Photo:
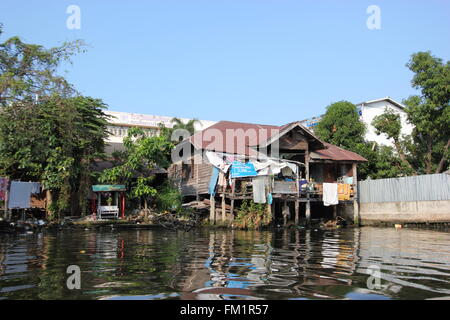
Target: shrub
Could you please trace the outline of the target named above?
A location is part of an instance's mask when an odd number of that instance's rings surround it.
[[[250,200],[251,201],[244,200],[241,205],[238,211],[234,224],[237,228],[246,229],[258,229],[269,225],[271,221],[271,216],[268,211],[267,204],[257,204]]]

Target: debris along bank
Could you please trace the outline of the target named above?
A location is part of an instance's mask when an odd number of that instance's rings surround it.
[[[321,141],[297,121],[283,126],[262,125],[225,121],[221,121],[208,128],[196,133],[178,145],[177,150],[181,158],[169,167],[168,176],[180,190],[185,202],[208,207],[210,212],[209,218],[211,223],[230,223],[246,213],[259,212],[253,219],[262,219],[266,224],[271,223],[286,225],[293,222],[298,225],[303,218],[308,223],[311,219],[344,217],[358,223],[357,182],[357,163],[368,161],[357,154]]]

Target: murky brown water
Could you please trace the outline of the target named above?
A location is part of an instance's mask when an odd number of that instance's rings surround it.
[[[281,230],[273,232],[226,231],[199,229],[187,233],[161,230],[103,231],[65,231],[57,233],[47,233],[15,235],[0,235],[0,299],[421,299],[450,296],[450,233],[424,230],[363,227],[359,229],[344,229],[328,231],[314,230]],[[81,270],[81,290],[68,290],[66,284],[67,276],[66,270],[69,265],[78,265]],[[381,278],[379,283],[367,271],[378,271]]]

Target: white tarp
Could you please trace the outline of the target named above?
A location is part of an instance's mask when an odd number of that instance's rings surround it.
[[[265,161],[251,161],[255,169],[258,173],[258,176],[260,176],[272,174],[276,175],[282,172],[286,175],[290,175],[292,170],[294,176],[297,172],[298,168],[296,164],[291,162],[283,161],[276,161],[269,159]],[[226,156],[226,160],[224,160],[224,156],[212,151],[206,151],[206,156],[209,162],[214,166],[218,168],[223,172],[226,173],[231,165],[228,161],[229,161],[229,157]]]
[[[216,153],[215,152],[207,151],[206,152],[206,156],[209,162],[215,167],[216,167],[223,172],[226,173],[231,165],[226,163],[223,158]]]

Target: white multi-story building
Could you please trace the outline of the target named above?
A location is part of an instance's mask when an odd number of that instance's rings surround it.
[[[407,120],[407,115],[405,111],[405,106],[389,97],[368,101],[356,104],[361,120],[365,123],[367,129],[365,139],[368,141],[374,141],[379,144],[388,145],[392,145],[393,142],[389,140],[385,134],[376,135],[376,129],[372,126],[372,122],[375,117],[384,113],[386,109],[392,110],[400,115],[401,124],[402,126],[401,135],[406,135],[411,134],[413,127]],[[307,119],[302,121],[305,126],[312,131],[314,131],[314,127],[318,124],[323,115]]]
[[[172,128],[174,124],[172,121],[173,117],[131,113],[125,112],[109,111],[104,112],[111,117],[109,121],[108,130],[110,134],[107,140],[106,152],[110,153],[116,150],[123,150],[123,138],[128,135],[128,130],[132,127],[138,127],[143,129],[149,135],[158,135],[160,130],[159,124],[163,124],[165,127]],[[194,124],[196,131],[202,130],[216,123],[216,121],[200,120]],[[185,123],[192,119],[179,118],[183,122]]]

